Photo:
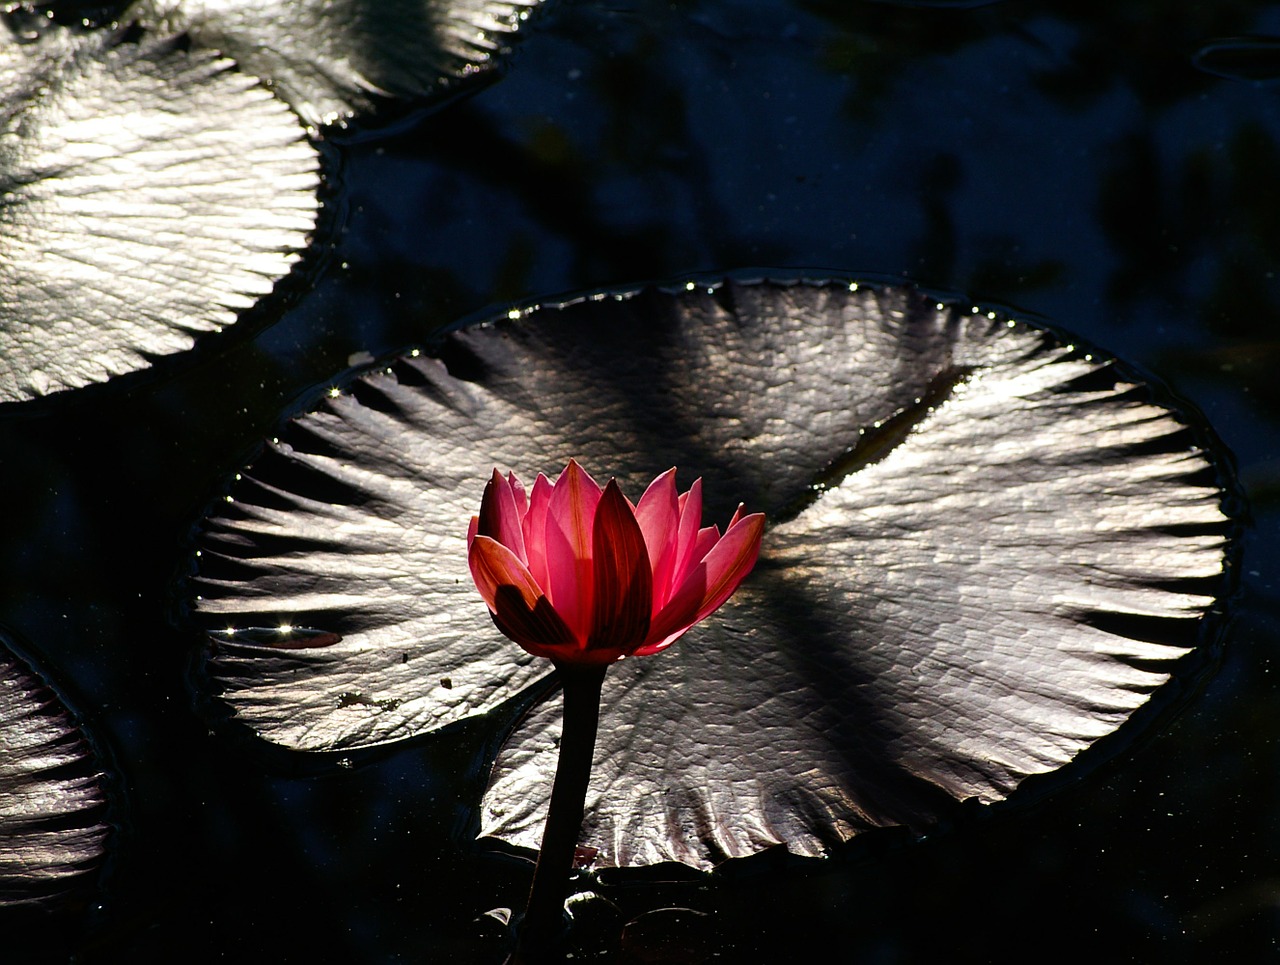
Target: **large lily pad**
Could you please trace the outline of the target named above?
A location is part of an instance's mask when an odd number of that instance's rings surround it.
[[[872,826],[926,826],[959,799],[1002,800],[1028,776],[1056,769],[1120,725],[1168,676],[1172,662],[1188,650],[1223,567],[1225,521],[1209,461],[1176,417],[1111,368],[1036,328],[895,287],[730,282],[591,298],[451,335],[433,356],[413,355],[362,379],[289,425],[205,526],[197,612],[215,643],[208,667],[228,708],[267,740],[312,751],[394,740],[487,709],[544,670],[493,629],[466,572],[465,531],[491,467],[554,471],[571,456],[632,492],[673,464],[685,484],[702,475],[708,515],[725,520],[739,500],[770,517],[759,567],[722,610],[660,657],[625,661],[610,671],[583,840],[609,865],[676,860],[703,867],[777,843],[811,855]],[[484,833],[536,848],[556,748],[556,707],[551,703],[529,717],[503,750],[482,809]]]
[[[102,856],[107,829],[101,820],[104,800],[100,773],[92,762],[86,744],[59,701],[7,648],[0,647],[0,846],[0,907],[44,901],[66,889],[76,878],[92,868]]]

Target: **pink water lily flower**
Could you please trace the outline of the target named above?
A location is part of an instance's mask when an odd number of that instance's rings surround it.
[[[603,489],[572,459],[554,483],[540,473],[529,493],[513,473],[504,478],[496,469],[485,488],[479,516],[472,518],[468,536],[470,572],[500,631],[531,653],[564,663],[607,664],[626,656],[654,654],[668,646],[727,600],[757,561],[764,522],[763,514],[744,515],[740,505],[722,536],[715,526],[701,527],[701,479],[685,493],[677,493],[674,468],[657,477],[634,506],[611,479]]]

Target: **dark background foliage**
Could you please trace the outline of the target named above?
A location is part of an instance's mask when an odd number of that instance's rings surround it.
[[[500,76],[444,103],[394,110],[326,137],[326,223],[309,258],[253,321],[144,376],[0,413],[5,525],[0,534],[0,623],[51,672],[117,771],[114,856],[100,884],[57,911],[13,914],[4,939],[19,961],[500,960],[498,925],[485,910],[520,905],[529,867],[471,843],[484,758],[500,721],[480,721],[361,759],[298,760],[209,725],[187,678],[198,638],[170,624],[189,527],[285,411],[361,360],[423,341],[442,326],[557,293],[754,266],[903,278],[1050,319],[1136,365],[1201,411],[1233,453],[1251,507],[1240,559],[1240,590],[1211,655],[1097,771],[1026,803],[973,814],[920,843],[887,833],[828,863],[788,862],[770,854],[683,884],[651,873],[607,878],[579,909],[579,951],[633,961],[647,948],[741,960],[815,957],[832,939],[850,961],[1021,960],[1046,950],[1118,961],[1254,960],[1280,936],[1280,836],[1273,651],[1280,629],[1277,389],[1280,227],[1280,61],[1262,49],[1241,69],[1213,43],[1227,37],[1280,35],[1280,6],[1243,0],[1137,0],[905,4],[822,0],[561,1],[532,23]],[[646,911],[673,905],[695,909],[637,919],[620,946],[619,929]]]

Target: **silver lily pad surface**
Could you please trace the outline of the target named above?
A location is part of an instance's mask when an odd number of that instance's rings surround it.
[[[223,56],[209,50],[187,50],[171,42],[117,44],[111,32],[76,33],[51,27],[25,43],[0,28],[0,350],[0,401],[26,400],[148,367],[154,358],[192,348],[197,334],[222,329],[272,288],[298,258],[316,219],[319,158],[290,110]]]
[[[504,41],[542,0],[337,0],[287,0],[271,3],[229,3],[212,0],[144,0],[130,10],[146,27],[165,33],[186,33],[199,46],[217,50],[234,59],[244,72],[261,78],[311,126],[337,122],[371,106],[375,97],[413,97],[485,69]]]
[[[307,135],[373,106],[375,99],[421,96],[489,68],[501,45],[540,0],[453,0],[449,2],[284,2],[257,4],[149,0],[128,7],[117,26],[75,30],[28,16],[0,22],[0,402],[29,400],[149,367],[156,358],[190,349],[200,334],[222,330],[274,289],[307,249],[319,215],[320,154]]]
[[[293,421],[204,525],[195,612],[214,644],[207,668],[227,709],[267,740],[303,750],[341,749],[394,740],[482,711],[527,685],[545,670],[493,629],[466,572],[465,531],[492,468],[552,472],[572,456],[631,491],[674,464],[683,484],[704,477],[708,519],[726,519],[739,501],[769,517],[760,563],[729,604],[663,655],[620,662],[608,675],[583,841],[605,866],[675,860],[702,868],[776,844],[816,855],[866,829],[890,824],[926,828],[958,800],[1001,801],[1029,776],[1055,770],[1127,720],[1193,644],[1223,569],[1227,524],[1212,463],[1180,420],[1110,365],[1033,326],[894,286],[731,281],[595,296],[454,333],[429,354],[412,354],[358,380]],[[533,712],[502,750],[482,810],[484,834],[536,848],[556,754],[556,702]]]
[[[8,649],[0,646],[0,814],[0,907],[48,901],[67,889],[76,878],[91,870],[102,857],[107,829],[101,818],[104,800],[100,773],[91,759],[87,745],[55,695]]]

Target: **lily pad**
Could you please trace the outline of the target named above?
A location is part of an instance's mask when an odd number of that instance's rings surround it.
[[[101,819],[104,801],[102,778],[81,735],[54,694],[7,648],[0,647],[0,768],[0,907],[46,901],[69,888],[76,878],[92,869],[102,856],[107,829]]]
[[[453,0],[447,3],[352,0],[251,4],[150,0],[126,8],[117,27],[75,30],[18,11],[0,22],[0,402],[26,400],[146,368],[154,358],[190,349],[198,334],[221,330],[266,295],[299,259],[317,222],[320,159],[299,117],[312,128],[351,117],[380,97],[418,96],[485,69],[502,42],[540,0]]]
[[[297,0],[271,3],[229,3],[206,0],[144,0],[129,11],[144,26],[162,33],[187,34],[198,46],[216,50],[234,59],[243,71],[262,79],[313,127],[331,124],[371,107],[374,97],[416,97],[482,70],[540,0]]]
[[[186,49],[176,42],[124,43],[111,31],[80,32],[50,27],[25,40],[0,26],[0,401],[31,399],[148,367],[153,358],[191,348],[198,333],[220,330],[270,290],[296,261],[312,230],[317,208],[318,156],[289,108],[214,51]]]
[[[207,667],[228,709],[265,739],[307,751],[346,748],[402,738],[492,707],[546,670],[496,632],[469,582],[464,536],[492,467],[551,472],[573,457],[631,493],[674,464],[684,485],[703,476],[707,519],[727,519],[739,500],[769,518],[759,565],[731,601],[664,655],[620,662],[609,673],[583,840],[602,865],[678,860],[702,868],[782,842],[799,854],[818,854],[866,829],[890,824],[926,828],[958,800],[1001,801],[1029,776],[1057,769],[1128,719],[1190,648],[1223,569],[1226,526],[1212,464],[1180,420],[1112,366],[1033,326],[894,286],[728,282],[585,298],[451,334],[430,353],[401,357],[293,420],[205,525],[195,613],[214,641]],[[531,714],[501,752],[482,810],[484,834],[536,848],[555,756],[558,711],[554,701]]]

